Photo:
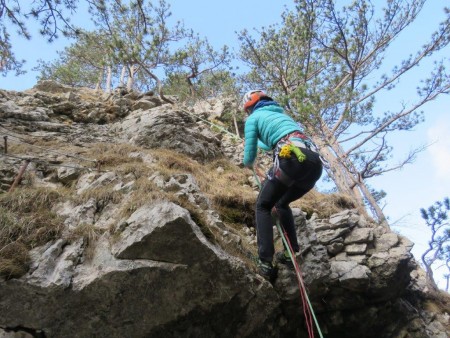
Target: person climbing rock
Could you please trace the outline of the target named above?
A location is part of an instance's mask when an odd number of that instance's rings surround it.
[[[257,156],[257,147],[267,151],[274,150],[273,159],[273,164],[267,174],[267,178],[263,183],[256,202],[256,220],[258,255],[257,263],[258,273],[272,282],[276,277],[276,271],[272,263],[274,254],[272,209],[275,208],[281,224],[285,231],[294,251],[299,251],[293,216],[289,204],[303,196],[312,189],[321,176],[322,172],[322,162],[312,142],[302,131],[298,123],[286,113],[282,107],[262,90],[252,90],[245,94],[243,100],[243,107],[248,116],[245,125],[245,141],[243,165],[252,169]],[[286,247],[285,250],[275,255],[278,262],[287,265],[291,264]]]

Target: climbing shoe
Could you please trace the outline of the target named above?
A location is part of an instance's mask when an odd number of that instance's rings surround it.
[[[293,270],[294,268],[294,266],[287,250],[285,250],[283,251],[278,252],[275,254],[275,258],[277,262],[284,265],[290,269]]]
[[[262,260],[258,258],[256,263],[258,271],[258,275],[259,274],[267,280],[271,282],[275,281],[276,275],[276,270],[272,265],[272,263],[263,261]]]

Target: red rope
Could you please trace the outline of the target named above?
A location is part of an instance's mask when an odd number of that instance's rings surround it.
[[[280,224],[282,229],[287,243],[288,243],[289,249],[292,255],[298,283],[299,288],[302,302],[303,311],[307,328],[309,338],[314,338],[314,334],[312,314],[307,301],[306,302],[306,297],[307,297],[305,288],[300,268],[295,257],[295,253],[293,249],[284,227]]]

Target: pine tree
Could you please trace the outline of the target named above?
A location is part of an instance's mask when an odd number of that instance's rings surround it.
[[[450,224],[448,218],[450,210],[450,199],[447,197],[440,201],[435,202],[434,204],[427,209],[421,209],[421,214],[427,225],[431,231],[431,238],[428,243],[429,247],[422,255],[421,259],[425,267],[428,278],[434,283],[433,272],[433,265],[437,262],[442,262],[447,269],[447,273],[443,276],[446,278],[446,286],[445,290],[448,291],[450,278]]]

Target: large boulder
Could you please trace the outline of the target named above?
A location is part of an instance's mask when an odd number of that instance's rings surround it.
[[[133,144],[148,148],[164,148],[171,149],[189,156],[202,162],[214,159],[221,155],[220,142],[212,132],[198,127],[193,117],[182,111],[175,110],[171,110],[169,105],[166,105],[148,110],[139,110],[135,112],[122,121],[115,124],[115,128],[121,133],[124,138]]]

